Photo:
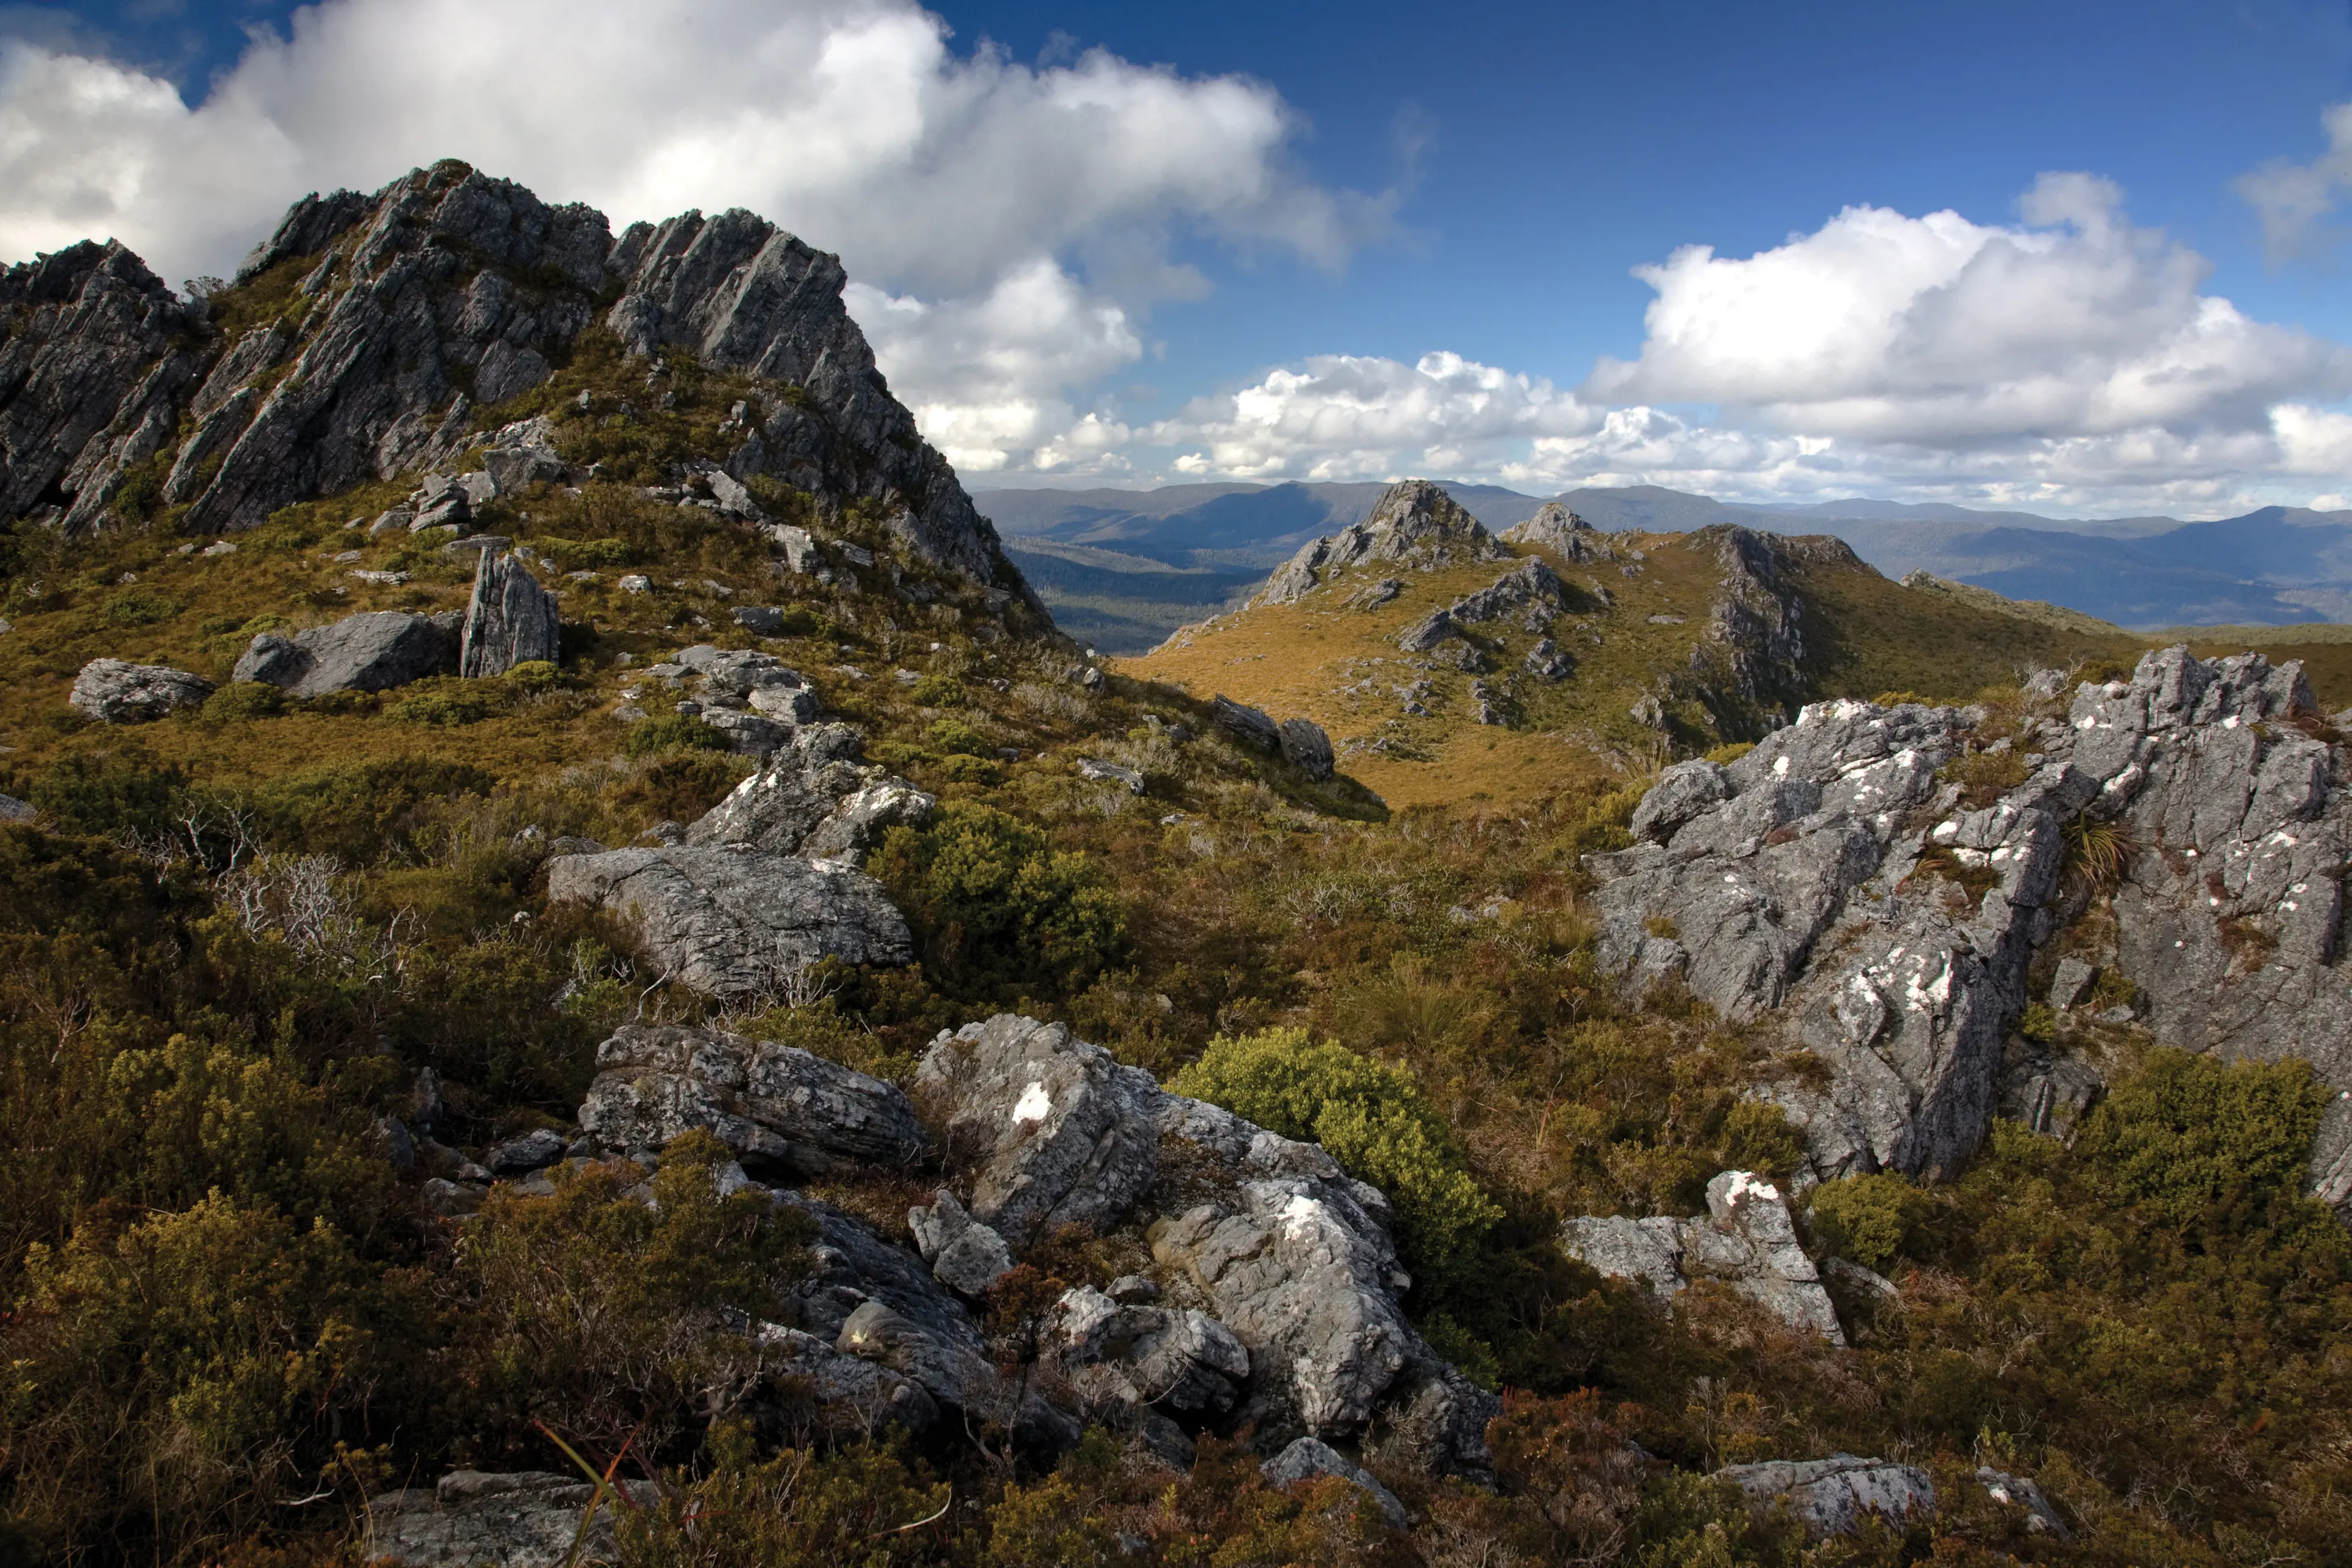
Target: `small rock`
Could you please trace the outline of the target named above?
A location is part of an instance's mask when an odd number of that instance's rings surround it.
[[[545,1129],[539,1129],[494,1147],[485,1157],[485,1163],[492,1173],[499,1176],[513,1176],[538,1170],[559,1162],[566,1155],[567,1140],[557,1133]]]
[[[2043,1490],[2032,1479],[2010,1475],[1988,1466],[1978,1469],[1974,1477],[1995,1502],[2023,1510],[2025,1529],[2032,1534],[2047,1534],[2060,1540],[2071,1539],[2071,1534]]]
[[[457,1218],[468,1217],[478,1212],[486,1194],[482,1186],[436,1176],[429,1179],[424,1185],[421,1194],[424,1204],[430,1212],[446,1218]]]
[[[2097,977],[2097,967],[2070,956],[2060,959],[2048,997],[2049,1005],[2062,1010],[2074,1008],[2087,998]]]
[[[781,631],[783,611],[778,606],[744,606],[735,608],[731,613],[737,623],[761,636],[773,636]]]
[[[1738,1486],[1759,1512],[1782,1504],[1815,1537],[1854,1532],[1865,1513],[1874,1513],[1899,1527],[1914,1512],[1931,1512],[1935,1506],[1935,1487],[1927,1473],[1917,1468],[1841,1453],[1815,1461],[1774,1461],[1730,1466],[1715,1473],[1710,1479]]]
[[[934,1277],[961,1294],[973,1299],[982,1296],[1014,1267],[1014,1260],[1003,1237],[995,1229],[972,1218],[950,1192],[940,1191],[931,1207],[910,1208],[908,1220],[922,1256],[932,1264]]]
[[[1261,1473],[1270,1485],[1284,1488],[1328,1476],[1339,1477],[1366,1492],[1376,1501],[1392,1529],[1404,1530],[1408,1518],[1402,1503],[1384,1485],[1321,1440],[1304,1436],[1288,1444],[1277,1456],[1261,1464]]]
[[[624,575],[618,579],[617,586],[625,592],[643,593],[650,591],[653,585],[649,577],[644,574],[632,573]]]
[[[1080,758],[1076,765],[1080,777],[1096,781],[1115,782],[1125,786],[1130,793],[1140,795],[1144,789],[1144,779],[1139,771],[1113,763],[1090,758]]]
[[[221,540],[205,548],[200,553],[204,558],[210,559],[224,557],[236,553],[238,547],[233,542]]]
[[[68,700],[71,706],[89,717],[108,724],[131,724],[155,721],[178,709],[200,706],[215,690],[214,683],[193,674],[163,666],[136,664],[118,659],[100,658],[86,664],[74,682]]]

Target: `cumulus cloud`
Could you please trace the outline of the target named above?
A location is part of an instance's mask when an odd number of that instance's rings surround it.
[[[18,257],[97,234],[120,237],[170,277],[227,270],[292,198],[315,188],[372,188],[415,165],[453,156],[528,184],[551,200],[587,200],[621,223],[699,208],[750,207],[844,256],[874,321],[884,364],[974,465],[997,466],[1065,437],[1084,443],[1058,376],[1089,374],[1140,352],[1131,319],[1160,298],[1198,295],[1204,280],[1170,257],[1174,239],[1202,231],[1234,245],[1278,246],[1328,266],[1385,220],[1382,202],[1325,190],[1297,176],[1285,157],[1294,117],[1271,87],[1239,76],[1190,78],[1096,51],[1035,68],[986,47],[958,55],[941,21],[908,0],[327,0],[296,13],[289,37],[265,37],[193,108],[167,81],[52,39],[0,41],[0,255]]]
[[[2253,319],[2203,288],[2210,268],[2196,253],[2128,221],[2117,186],[2085,173],[2045,174],[2020,199],[2018,225],[1979,225],[1948,210],[1916,217],[1878,207],[1849,207],[1815,231],[1745,258],[1692,246],[1635,273],[1655,291],[1638,357],[1603,361],[1573,392],[1525,374],[1433,353],[1416,364],[1334,356],[1281,369],[1150,431],[1191,474],[1319,478],[1425,472],[1495,479],[1528,490],[1649,483],[1750,498],[1806,499],[1860,492],[2055,508],[2224,506],[2272,485],[2352,472],[2352,417],[2326,406],[2352,390],[2352,350]]]
[[[1378,357],[1323,356],[1309,359],[1301,370],[1276,369],[1250,386],[1191,403],[1175,417],[1150,427],[1144,438],[1156,444],[1186,446],[1174,463],[1179,472],[1246,477],[1275,476],[1318,480],[1382,476],[1401,472],[1470,472],[1495,465],[1513,445],[1533,437],[1584,431],[1600,416],[1548,381],[1471,361],[1451,352],[1434,352],[1410,365]]]
[[[2352,389],[2352,351],[2300,332],[2250,320],[2227,300],[2199,291],[2210,269],[2198,255],[2126,220],[2116,186],[2084,174],[2048,174],[2020,201],[2025,228],[1979,225],[1948,210],[1916,219],[1879,207],[1847,208],[1817,232],[1748,258],[1718,258],[1707,246],[1691,246],[1636,273],[1655,290],[1641,356],[1631,364],[1603,360],[1589,389],[1612,400],[1725,404],[1769,428],[1833,437],[1954,446],[2008,440],[2115,435],[2139,430],[2258,429],[2282,397]]]
[[[2267,252],[2273,263],[2310,256],[2336,237],[2325,223],[2352,187],[2352,101],[2325,109],[2321,118],[2330,143],[2326,151],[2306,163],[2281,158],[2270,162],[2235,181],[2235,189],[2254,209],[2262,223]]]

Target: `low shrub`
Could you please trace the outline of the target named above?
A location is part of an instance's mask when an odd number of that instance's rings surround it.
[[[2077,1145],[2119,1196],[2168,1224],[2184,1225],[2265,1211],[2277,1201],[2297,1199],[2328,1092],[2304,1060],[2230,1063],[2211,1057],[2166,1048],[2155,1051],[2087,1118]]]
[[[1817,1187],[1811,1197],[1810,1218],[1816,1236],[1831,1250],[1869,1269],[1884,1271],[1916,1239],[1928,1210],[1922,1194],[1906,1177],[1891,1172],[1850,1176]]]
[[[646,718],[631,729],[624,747],[630,758],[643,758],[672,751],[725,751],[728,747],[727,737],[696,715],[670,714]]]
[[[925,829],[892,829],[869,864],[914,925],[924,954],[926,973],[937,983],[960,985],[984,996],[1010,1000],[1049,985],[1058,996],[1074,995],[1122,956],[1128,946],[1127,920],[1111,879],[1084,852],[1054,850],[1043,833],[999,810],[968,801],[949,801]]]
[[[1304,1030],[1277,1027],[1238,1037],[1219,1037],[1171,1084],[1175,1092],[1217,1103],[1282,1135],[1318,1143],[1350,1174],[1382,1189],[1394,1206],[1400,1254],[1415,1274],[1442,1281],[1462,1270],[1502,1213],[1468,1174],[1461,1146],[1409,1073],[1352,1052],[1336,1040],[1315,1041]]]

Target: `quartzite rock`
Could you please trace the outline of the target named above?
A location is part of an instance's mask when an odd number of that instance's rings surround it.
[[[1312,780],[1319,782],[1330,779],[1335,772],[1334,751],[1327,732],[1318,725],[1306,718],[1292,718],[1282,721],[1279,727],[1280,747],[1285,759]]]
[[[1730,1466],[1709,1478],[1738,1487],[1759,1511],[1782,1506],[1814,1536],[1851,1533],[1861,1525],[1864,1514],[1875,1514],[1899,1527],[1913,1514],[1934,1511],[1935,1488],[1927,1472],[1915,1467],[1840,1453],[1821,1460],[1765,1462]]]
[[[1558,501],[1547,502],[1528,519],[1505,530],[1499,537],[1506,543],[1549,549],[1565,560],[1581,563],[1602,559],[1614,559],[1617,554],[1605,535]]]
[[[1405,1509],[1396,1496],[1369,1473],[1324,1443],[1310,1436],[1294,1439],[1277,1455],[1261,1464],[1261,1474],[1267,1482],[1280,1489],[1328,1476],[1337,1477],[1365,1491],[1375,1501],[1391,1527],[1402,1531],[1409,1521]]]
[[[73,533],[97,526],[125,473],[175,442],[180,408],[195,384],[206,345],[192,329],[203,313],[185,306],[135,256],[118,244],[85,241],[0,270],[0,522],[39,513]]]
[[[1270,716],[1258,708],[1235,702],[1220,694],[1212,698],[1211,718],[1217,727],[1243,745],[1257,751],[1272,752],[1279,749],[1281,743],[1280,728]]]
[[[1430,571],[1471,562],[1508,559],[1510,552],[1438,485],[1428,480],[1405,480],[1387,489],[1363,520],[1334,535],[1312,540],[1276,571],[1251,602],[1254,606],[1292,603],[1328,582],[1345,569],[1370,561],[1403,561]]]
[[[588,1533],[584,1552],[575,1557],[574,1547],[593,1487],[577,1476],[548,1472],[487,1473],[463,1470],[446,1475],[434,1489],[414,1488],[385,1493],[369,1501],[365,1552],[370,1560],[384,1559],[406,1568],[473,1568],[487,1563],[501,1568],[561,1568],[569,1563],[615,1563],[614,1507],[600,1508]],[[656,1501],[653,1482],[623,1480],[617,1483],[640,1508]]]
[[[580,1111],[581,1126],[603,1146],[618,1154],[657,1150],[689,1128],[707,1128],[746,1160],[773,1164],[807,1175],[835,1174],[855,1165],[904,1170],[925,1154],[927,1134],[898,1088],[795,1048],[707,1029],[623,1026],[597,1050],[598,1073]]]
[[[201,706],[215,689],[214,683],[195,674],[164,666],[137,664],[111,658],[99,658],[85,665],[75,679],[68,699],[71,706],[91,718],[111,724],[132,724],[155,721],[180,708]]]
[[[1220,1322],[1196,1310],[1120,1303],[1089,1286],[1066,1291],[1048,1316],[1044,1339],[1056,1365],[1092,1402],[1157,1406],[1193,1419],[1231,1410],[1251,1370],[1250,1354]]]
[[[1095,1234],[1108,1228],[1154,1181],[1159,1166],[1158,1087],[1148,1072],[1120,1065],[1102,1048],[1074,1039],[1066,1026],[1004,1014],[938,1038],[923,1059],[915,1078],[915,1098],[936,1111],[950,1166],[968,1171],[971,1214],[1023,1250],[1066,1224]]]
[[[2091,970],[2113,967],[2144,998],[2146,1027],[2168,1043],[2263,1060],[2304,1057],[2336,1092],[2325,1111],[2311,1176],[2321,1197],[2341,1205],[2352,1189],[2352,984],[2336,957],[2343,867],[2352,856],[2352,800],[2299,667],[2249,654],[2207,663],[2177,647],[2144,656],[2130,680],[2079,686],[2062,713],[2063,679],[2035,677],[2032,708],[1997,745],[2020,755],[2027,778],[1980,810],[1961,810],[1958,785],[1939,782],[1937,770],[1971,744],[1979,716],[1969,711],[1843,702],[1815,705],[1725,769],[1699,761],[1669,769],[1635,813],[1636,848],[1594,859],[1603,957],[1641,982],[1675,974],[1732,1019],[1755,1019],[1777,1009],[1783,1037],[1832,1069],[1825,1092],[1784,1082],[1773,1092],[1807,1134],[1819,1175],[1880,1167],[1950,1172],[1975,1149],[1998,1098],[2003,1037],[2024,1006],[2026,960],[2058,932],[2065,909],[2055,896],[2064,823],[2114,823],[2125,863],[2103,946],[2062,946],[2074,996]],[[2028,1062],[2011,1095],[2013,1111],[2056,1129],[2092,1091],[2073,1064]]]
[[[614,241],[604,215],[583,205],[551,206],[520,186],[448,162],[408,173],[374,193],[306,196],[238,271],[240,286],[273,271],[299,273],[308,311],[226,341],[121,246],[82,244],[0,273],[0,523],[50,507],[74,529],[96,524],[130,473],[160,454],[172,459],[162,499],[184,507],[186,530],[214,534],[252,527],[283,506],[444,464],[479,439],[473,414],[538,386],[601,316],[635,356],[685,347],[714,369],[761,376],[794,394],[765,393],[738,412],[740,440],[709,483],[723,505],[748,517],[745,479],[765,473],[832,506],[868,503],[905,549],[1044,614],[950,469],[889,391],[840,298],[846,278],[839,261],[742,211],[634,226]],[[445,485],[419,522],[464,524],[488,497],[562,474],[551,424],[529,421],[493,435],[476,496]]]
[[[747,999],[771,994],[809,964],[829,956],[855,965],[899,965],[911,961],[914,947],[905,922],[875,880],[845,866],[728,849],[674,846],[553,858],[547,862],[551,900],[601,904],[628,923],[647,956],[664,972],[707,996]]]
[[[1817,1270],[1797,1239],[1791,1217],[1777,1186],[1744,1171],[1727,1171],[1713,1178],[1706,1188],[1709,1213],[1693,1219],[1577,1217],[1565,1222],[1562,1239],[1568,1252],[1606,1275],[1643,1280],[1660,1298],[1670,1301],[1696,1280],[1714,1279],[1757,1301],[1789,1326],[1811,1331],[1837,1344],[1846,1341]]]
[[[862,737],[850,725],[802,725],[762,765],[688,830],[688,842],[697,845],[741,845],[770,852],[853,862],[894,825],[920,826],[937,806],[935,798],[878,767],[860,763]]]
[[[553,662],[560,661],[561,636],[558,602],[511,554],[487,549],[480,555],[462,635],[459,674],[474,678],[500,675],[522,662]]]
[[[932,1267],[934,1277],[964,1296],[978,1298],[1014,1267],[1015,1260],[1001,1234],[972,1218],[950,1191],[940,1190],[930,1206],[909,1208],[908,1218],[919,1252]]]
[[[257,634],[232,673],[235,680],[262,682],[283,688],[291,695],[307,699],[339,690],[383,691],[443,672],[453,664],[456,643],[447,627],[433,617],[394,611],[361,612],[328,625],[305,629],[289,638],[271,633]]]
[[[840,1350],[834,1343],[797,1329],[763,1323],[753,1333],[775,1376],[788,1381],[780,1418],[795,1437],[806,1429],[833,1441],[876,1437],[885,1427],[898,1426],[919,1437],[937,1424],[939,1406],[919,1384],[888,1367]]]

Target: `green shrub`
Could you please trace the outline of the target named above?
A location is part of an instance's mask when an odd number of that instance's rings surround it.
[[[129,629],[158,623],[179,614],[184,607],[180,601],[143,589],[132,589],[110,597],[99,612],[98,620],[105,626],[117,629]]]
[[[509,1438],[519,1456],[545,1456],[530,1423],[540,1419],[612,1455],[634,1434],[645,1451],[656,1454],[696,1416],[707,1389],[757,1366],[758,1352],[728,1325],[779,1314],[783,1294],[805,1269],[809,1222],[756,1188],[719,1197],[716,1171],[732,1154],[708,1133],[696,1130],[670,1144],[653,1179],[653,1207],[630,1194],[645,1173],[621,1161],[562,1174],[552,1197],[530,1197],[496,1188],[469,1229],[453,1286],[464,1334],[455,1354],[481,1425]]]
[[[634,831],[664,820],[690,821],[714,806],[735,787],[750,761],[725,751],[687,749],[660,751],[642,759],[625,776],[604,789],[604,809]]]
[[[2278,1200],[2299,1196],[2327,1091],[2305,1061],[2225,1062],[2216,1058],[2166,1048],[2152,1052],[2137,1071],[2113,1086],[2107,1098],[2088,1118],[2076,1145],[2120,1197],[2173,1225],[2221,1220],[2233,1211],[2259,1213]]]
[[[985,758],[992,757],[996,748],[990,740],[969,724],[956,718],[941,718],[931,723],[923,733],[926,747],[940,753]]]
[[[924,829],[895,828],[887,835],[869,868],[887,887],[918,932],[928,973],[939,981],[971,984],[983,994],[1011,998],[1047,987],[1063,995],[1074,994],[1124,953],[1128,942],[1125,916],[1111,879],[1083,852],[1053,850],[1042,833],[1002,811],[971,802],[950,801]]]
[[[672,714],[646,718],[630,730],[624,748],[630,758],[643,758],[671,751],[692,750],[722,751],[728,749],[727,737],[696,715]]]
[[[111,1560],[187,1561],[311,1489],[338,1427],[358,1434],[369,1400],[385,1396],[406,1312],[388,1311],[398,1283],[371,1282],[336,1233],[214,1195],[184,1212],[152,1214],[123,1228],[119,1216],[94,1219],[58,1250],[37,1245],[26,1261],[26,1295],[5,1326],[12,1382],[5,1418],[12,1514],[62,1561],[91,1552]]]
[[[1811,1198],[1811,1219],[1817,1237],[1831,1250],[1865,1267],[1882,1271],[1914,1242],[1927,1212],[1925,1197],[1906,1177],[1892,1173],[1853,1175],[1816,1187]]]
[[[1409,1073],[1352,1052],[1335,1040],[1315,1041],[1305,1030],[1276,1027],[1237,1038],[1220,1036],[1171,1083],[1174,1092],[1212,1102],[1283,1135],[1320,1144],[1351,1175],[1382,1189],[1394,1207],[1400,1252],[1414,1273],[1444,1283],[1462,1270],[1502,1214],[1469,1175],[1459,1145]]]
[[[908,697],[919,706],[936,707],[961,706],[967,698],[962,682],[946,675],[933,674],[925,676],[909,688]]]
[[[414,853],[431,804],[488,795],[497,786],[496,777],[473,765],[420,757],[405,757],[355,765],[310,769],[273,779],[254,791],[252,803],[265,840],[274,851],[331,855],[348,866]]]
[[[118,752],[69,756],[60,759],[33,785],[29,800],[60,831],[94,836],[134,835],[144,838],[166,833],[173,825],[174,808],[186,784],[186,777],[177,767],[160,763],[141,750],[128,749]]]
[[[393,703],[384,710],[388,716],[400,723],[433,727],[457,727],[479,722],[493,716],[501,706],[496,695],[468,683],[421,692]]]
[[[523,693],[535,693],[551,689],[562,682],[563,676],[559,665],[548,661],[532,660],[519,663],[504,673],[500,678],[504,685]]]
[[[215,690],[204,705],[203,715],[208,721],[231,722],[278,716],[287,711],[287,699],[282,689],[263,682],[235,681]]]
[[[2047,1046],[2056,1040],[2058,1022],[2056,1010],[2045,1001],[2028,1003],[2022,1011],[2018,1027],[2019,1035],[2030,1042]]]
[[[1723,1148],[1727,1165],[1776,1176],[1790,1176],[1803,1166],[1809,1152],[1802,1134],[1790,1123],[1780,1105],[1763,1100],[1740,1100],[1726,1114],[1723,1134]]]

